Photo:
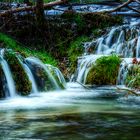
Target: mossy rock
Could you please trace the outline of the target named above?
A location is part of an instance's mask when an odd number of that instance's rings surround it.
[[[53,90],[56,88],[52,85],[54,84],[50,81],[49,76],[43,67],[35,63],[31,62],[27,60],[26,59],[26,63],[30,68],[34,76],[37,86],[38,90],[42,92],[44,91],[48,91]]]
[[[95,85],[93,84],[98,85],[114,85],[116,84],[119,68],[121,61],[119,57],[115,55],[110,55],[112,56],[104,56],[96,60],[95,64],[93,64],[89,72],[88,73],[86,80],[86,84]]]
[[[24,96],[25,95],[26,95],[30,94],[32,89],[32,85],[26,73],[23,68],[21,63],[19,61],[16,55],[13,51],[9,50],[5,50],[4,57],[5,59],[8,63],[10,67],[10,69],[12,73],[12,75],[16,85],[16,89],[17,93]]]

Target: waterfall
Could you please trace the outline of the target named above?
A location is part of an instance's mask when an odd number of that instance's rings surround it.
[[[53,70],[55,75],[56,73],[56,77],[57,76],[60,83],[64,85],[65,88],[66,86],[66,82],[64,77],[60,70],[58,68],[48,64],[46,64],[47,68],[51,70],[52,72]]]
[[[7,62],[6,61],[5,59],[4,61],[3,54],[4,50],[2,48],[0,57],[1,59],[1,65],[6,78],[7,83],[8,87],[8,91],[11,97],[15,97],[16,96],[16,92],[14,80],[13,80],[11,71]]]
[[[99,58],[104,55],[88,55],[86,56],[85,56],[79,59],[78,63],[79,65],[77,72],[78,73],[77,80],[79,82],[85,84],[87,75],[90,69],[92,64]]]
[[[25,58],[23,57],[18,53],[13,52],[11,49],[1,49],[0,52],[0,83],[2,87],[1,86],[0,93],[0,98],[7,97],[11,96],[10,97],[12,98],[18,96],[16,95],[21,95],[23,96],[28,95],[31,93],[35,94],[34,93],[38,94],[39,92],[50,91],[48,90],[65,89],[66,87],[66,83],[64,78],[62,74],[59,69],[50,65],[46,64],[46,65],[40,60],[36,58],[31,57],[29,58]],[[39,87],[38,83],[40,82],[43,85]],[[41,71],[38,72],[38,70],[41,70]],[[37,71],[33,71],[36,70],[37,70]]]
[[[32,57],[28,57],[30,58],[26,58],[26,62],[32,63],[39,66],[44,69],[52,85],[55,89],[60,89],[59,85],[58,84],[55,79],[51,73],[47,68],[45,64],[43,64],[39,59]]]
[[[120,56],[121,56],[122,60],[119,71],[117,82],[117,84],[121,84],[121,85],[125,84],[125,80],[127,76],[129,67],[132,65],[133,58],[135,58],[139,59],[140,55],[140,27],[136,25],[122,25],[124,26],[113,27],[109,32],[102,36],[97,39],[90,42],[85,42],[84,46],[85,50],[84,54],[78,60],[77,77],[77,81],[82,83],[85,84],[86,78],[88,73],[92,66],[92,64],[94,64],[97,59],[103,55],[107,55],[116,54]]]
[[[36,82],[32,73],[28,66],[25,64],[23,64],[23,68],[24,68],[29,78],[32,83],[32,92],[34,93],[38,93],[38,91],[37,87]]]
[[[23,68],[26,72],[29,78],[32,83],[32,93],[38,93],[38,91],[35,79],[30,69],[27,64],[22,62],[22,58],[21,55],[17,55],[17,57]]]

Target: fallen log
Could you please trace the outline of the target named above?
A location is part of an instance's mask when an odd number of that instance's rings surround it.
[[[138,2],[136,3],[140,4],[140,1],[138,0],[129,0],[125,2],[124,3],[120,2],[120,5],[115,8],[110,10],[105,10],[97,13],[112,13],[120,10],[125,7],[129,9],[134,11],[135,12],[139,13],[140,15],[140,10],[138,10],[128,5],[133,2]],[[65,10],[56,9],[55,7],[55,10],[63,11]],[[90,11],[89,13],[91,13]],[[88,13],[88,12],[87,11],[87,13]]]
[[[112,13],[120,10],[125,7],[127,7],[127,8],[136,12],[140,14],[140,10],[134,9],[134,8],[129,6],[129,4],[133,2],[138,2],[136,3],[140,4],[140,1],[138,0],[129,0],[123,3],[119,3],[121,4],[115,8],[110,10],[105,10],[98,13]],[[26,7],[22,7],[14,9],[8,10],[5,11],[0,13],[0,17],[4,17],[9,15],[12,14],[20,12],[24,12],[27,11],[25,12],[34,11],[36,10],[36,6],[28,6]],[[56,5],[59,5],[64,4],[69,2],[69,0],[58,0],[56,1],[45,4],[44,3],[44,7],[43,5],[44,9],[50,8]]]
[[[0,13],[0,17],[4,17],[9,15],[12,14],[20,12],[24,12],[27,11],[25,12],[34,11],[36,10],[36,6],[28,6],[26,7],[20,7],[15,9],[7,10],[3,12]],[[68,0],[59,0],[45,4],[44,5],[44,9],[54,7],[52,6],[64,4],[68,2]]]
[[[134,2],[134,0],[127,0],[129,1],[125,2],[114,9],[112,10],[105,11],[105,12],[110,13],[115,12],[127,6],[132,2]]]
[[[134,11],[135,12],[139,13],[140,15],[140,10],[135,9],[127,5],[127,8]]]

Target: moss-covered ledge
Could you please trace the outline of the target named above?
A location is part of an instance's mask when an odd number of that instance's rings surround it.
[[[93,85],[115,85],[117,81],[117,79],[119,68],[121,61],[121,60],[118,56],[114,55],[110,55],[112,56],[104,56],[96,60],[96,61],[92,66],[89,72],[88,73],[86,80],[86,84]]]

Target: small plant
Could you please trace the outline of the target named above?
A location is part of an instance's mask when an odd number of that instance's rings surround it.
[[[128,73],[126,79],[126,83],[125,81],[126,86],[131,87],[129,88],[133,88],[139,90],[140,90],[140,67],[139,62],[135,59],[133,59],[133,65],[128,71]]]

